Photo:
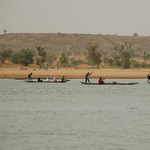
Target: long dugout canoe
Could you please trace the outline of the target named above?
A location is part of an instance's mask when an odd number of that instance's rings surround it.
[[[64,83],[69,81],[71,80],[58,81],[55,82],[51,81],[40,81],[40,82],[33,80],[31,81],[25,80],[25,82],[32,83]]]
[[[122,83],[114,82],[106,83],[104,82],[103,84],[95,83],[89,83],[81,82],[82,84],[93,85],[134,85],[139,83],[140,82],[128,83],[130,82]]]

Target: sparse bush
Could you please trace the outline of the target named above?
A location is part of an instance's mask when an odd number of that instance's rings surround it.
[[[39,65],[41,64],[40,57],[36,57],[36,64]]]
[[[136,62],[134,64],[135,69],[136,68],[140,68],[140,63]]]
[[[115,66],[122,67],[122,61],[118,60],[115,62]]]
[[[114,62],[115,61],[111,58],[110,57],[107,61],[110,66],[112,66]]]
[[[141,63],[140,66],[142,68],[147,68],[147,64],[145,63]]]
[[[74,59],[72,60],[71,61],[71,66],[75,67],[75,66],[79,65],[78,61]]]
[[[108,58],[109,57],[105,56],[103,57],[103,61],[105,64],[105,66],[108,61]]]
[[[126,60],[123,64],[123,69],[128,69],[130,67],[131,63],[131,61],[130,60]]]
[[[133,36],[139,36],[138,33],[134,33]]]
[[[80,64],[84,64],[84,61],[80,59],[79,59],[76,61]]]
[[[23,64],[24,66],[28,66],[28,64],[32,64],[34,62],[32,50],[28,49],[23,49],[15,53],[11,56],[11,62],[14,63],[19,64]]]

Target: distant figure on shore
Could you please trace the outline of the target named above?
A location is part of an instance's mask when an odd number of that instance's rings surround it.
[[[99,84],[103,84],[105,82],[101,79],[103,78],[101,76],[98,81]]]
[[[54,82],[58,81],[57,80],[55,75],[53,81]]]
[[[41,70],[41,65],[39,65],[39,70]]]
[[[64,75],[61,79],[62,83],[64,80]]]
[[[90,84],[89,76],[93,73],[89,73],[89,71],[85,76],[85,83],[88,81]]]
[[[41,80],[40,76],[38,79],[38,82],[42,82],[44,80]]]
[[[31,75],[32,77],[32,71],[29,75],[28,73],[28,81],[31,80],[32,81]]]
[[[45,80],[48,81],[50,80],[50,77],[49,77]]]
[[[48,62],[46,66],[46,71],[48,71]]]
[[[148,79],[147,82],[150,80],[150,72],[147,76]]]

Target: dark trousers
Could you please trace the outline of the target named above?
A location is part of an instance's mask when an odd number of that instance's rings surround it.
[[[88,81],[90,84],[90,81],[88,77],[85,77],[85,83]]]

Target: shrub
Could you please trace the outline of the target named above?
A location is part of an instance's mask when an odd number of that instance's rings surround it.
[[[122,67],[122,61],[118,60],[115,62],[115,64],[116,66],[121,67]]]
[[[132,65],[136,68],[140,68],[140,63],[138,62],[136,62]]]
[[[128,69],[130,67],[131,63],[131,61],[130,60],[126,60],[124,64],[123,62],[123,69]]]
[[[40,57],[36,57],[36,64],[39,65],[41,64]]]
[[[142,63],[140,64],[141,68],[147,68],[147,64],[146,63]]]
[[[15,53],[11,56],[11,60],[13,63],[22,64],[25,66],[28,66],[28,64],[32,64],[34,61],[33,57],[33,53],[32,50],[28,49],[23,49]]]
[[[75,67],[75,66],[79,65],[78,61],[74,59],[72,60],[71,61],[71,66]]]

